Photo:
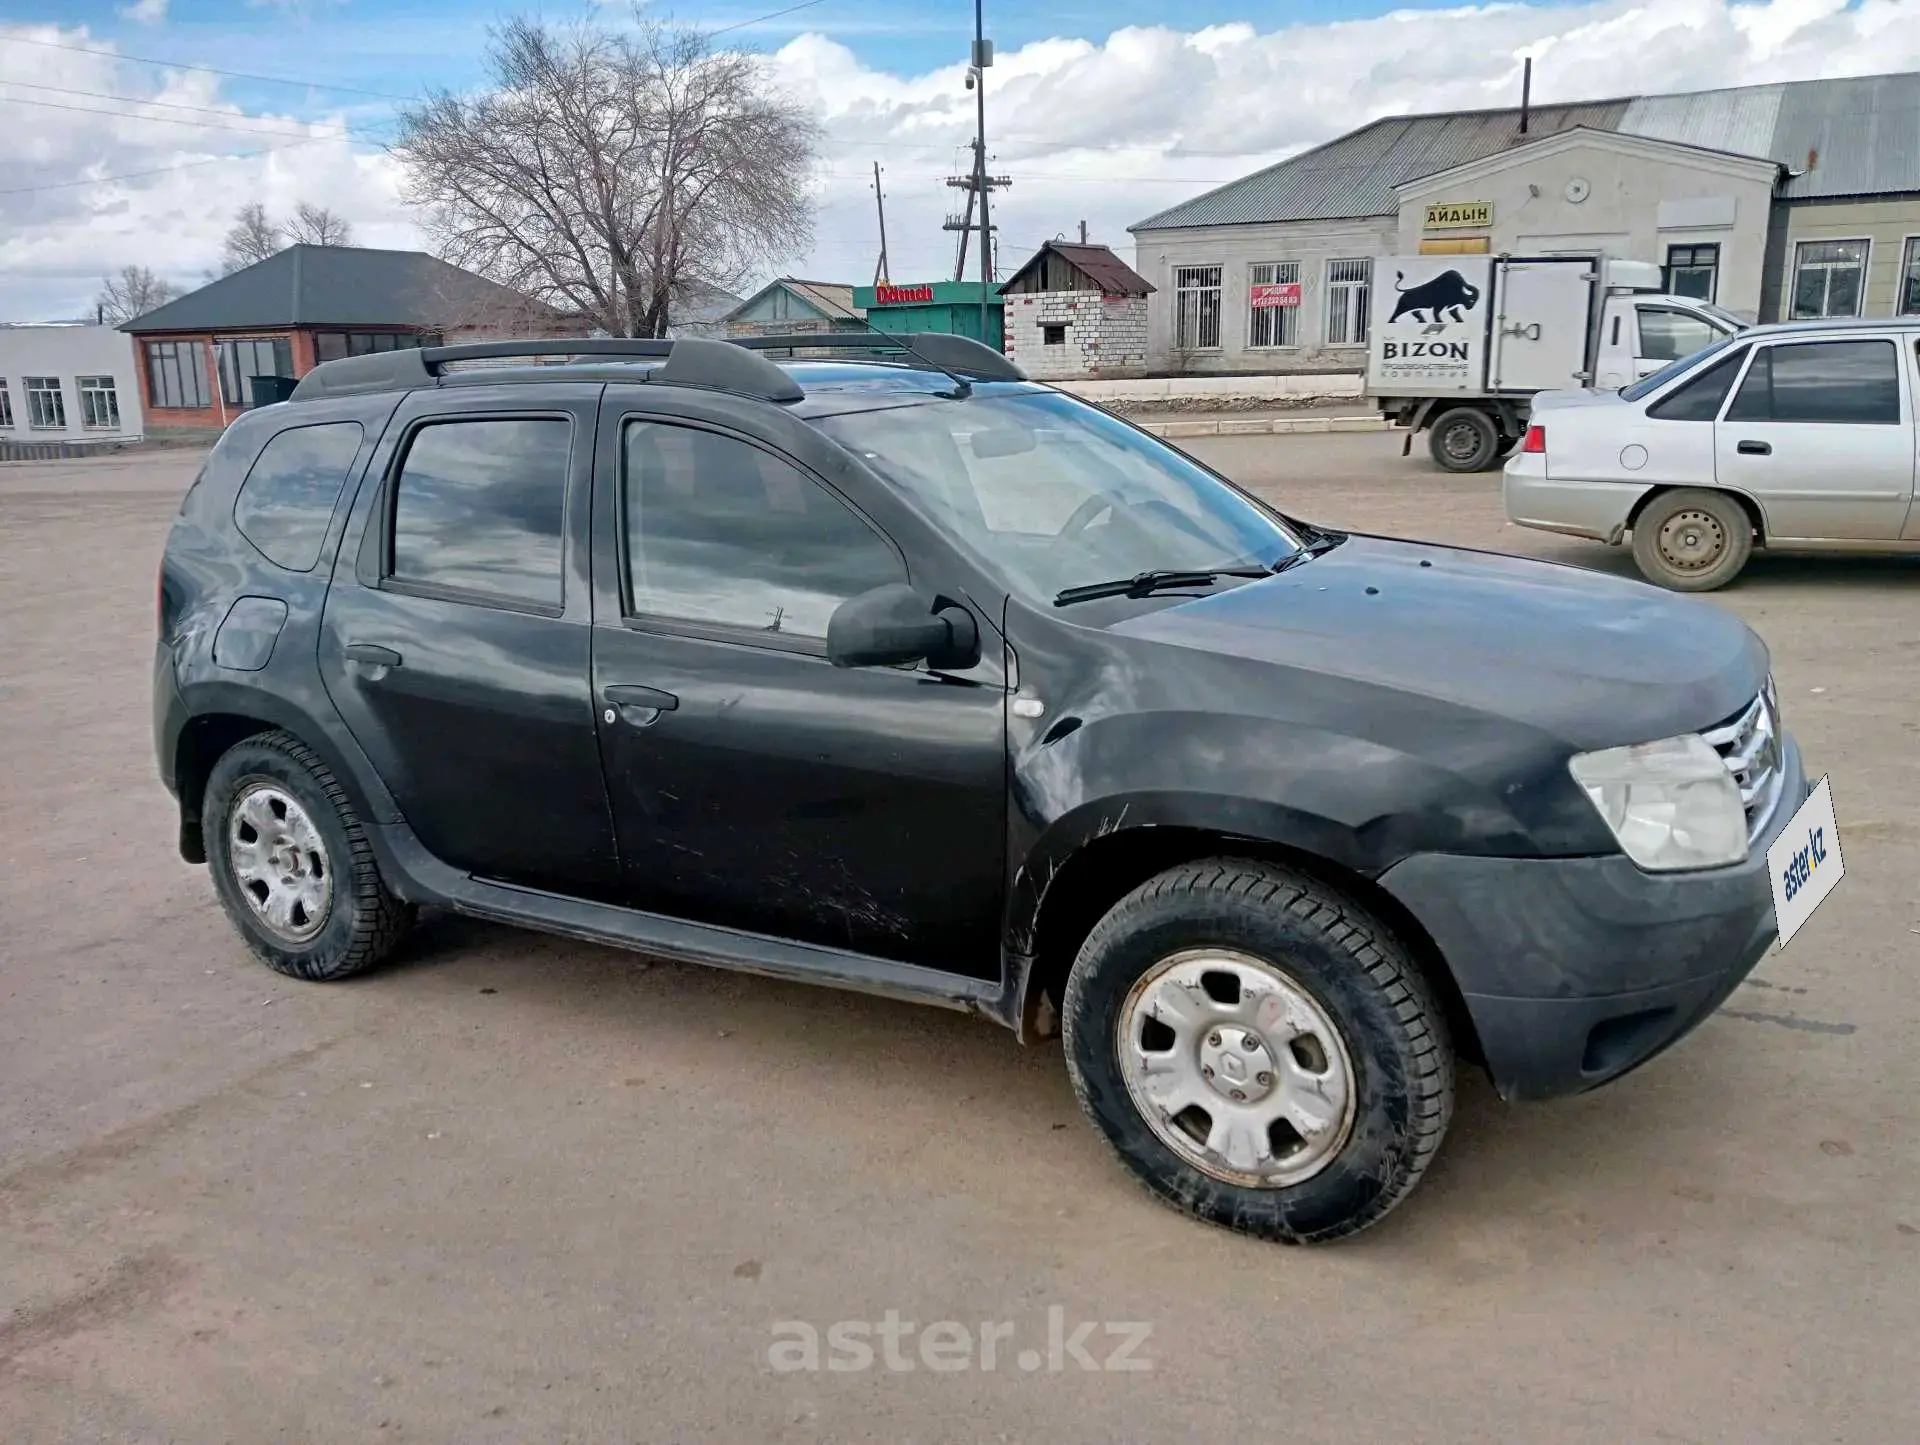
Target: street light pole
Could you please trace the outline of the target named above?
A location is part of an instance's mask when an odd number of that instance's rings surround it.
[[[989,321],[989,290],[992,280],[992,244],[986,159],[984,105],[984,71],[992,63],[991,49],[983,34],[983,0],[975,0],[976,33],[974,39],[972,61],[976,79],[977,116],[976,177],[980,209],[980,225],[982,240],[980,250],[981,275],[980,322],[982,344],[991,345]]]

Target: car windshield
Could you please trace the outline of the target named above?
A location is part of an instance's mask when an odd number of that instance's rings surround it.
[[[1630,385],[1620,389],[1619,396],[1628,401],[1638,401],[1688,372],[1720,355],[1739,340],[1738,333],[1727,336],[1704,348],[1669,363],[1661,369]]]
[[[1158,571],[1209,572],[1269,568],[1302,549],[1279,519],[1176,451],[1096,408],[1056,391],[988,395],[978,391],[968,398],[852,412],[820,419],[819,427],[894,483],[933,508],[1022,594],[1049,603],[1067,589]]]

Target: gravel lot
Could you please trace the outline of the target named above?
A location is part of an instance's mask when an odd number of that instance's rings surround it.
[[[1430,1442],[1897,1441],[1920,1439],[1920,1124],[1920,988],[1920,563],[1762,558],[1719,602],[1751,620],[1772,644],[1788,723],[1833,787],[1848,871],[1840,890],[1689,1042],[1610,1090],[1555,1105],[1510,1110],[1468,1076],[1451,1138],[1420,1191],[1381,1228],[1343,1247],[1301,1252],[1251,1243],[1177,1218],[1131,1186],[1078,1115],[1058,1055],[959,1016],[678,966],[454,919],[429,923],[396,966],[339,987],[298,985],[252,963],[219,913],[203,870],[181,864],[150,752],[148,686],[155,560],[194,458],[177,454],[0,469],[0,1292],[0,1441],[43,1442],[1133,1441],[1232,1438]],[[1446,478],[1384,435],[1195,441],[1192,449],[1316,520],[1628,570],[1623,554],[1503,527],[1495,478]],[[979,1349],[936,1373],[906,1335],[898,1368],[778,1373],[767,1361],[778,1321],[883,1323],[1006,1323],[993,1370]],[[1150,1323],[1142,1371],[1089,1371],[1049,1340],[1050,1312],[1098,1363],[1119,1343],[1100,1324]]]

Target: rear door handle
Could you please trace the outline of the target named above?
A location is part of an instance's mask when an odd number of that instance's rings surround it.
[[[1736,449],[1738,454],[1745,455],[1764,456],[1771,455],[1772,449],[1769,443],[1762,441],[1743,440],[1737,443]]]
[[[347,660],[373,666],[398,667],[402,662],[402,657],[398,652],[382,646],[363,643],[350,643],[345,646],[344,655]]]
[[[614,709],[631,710],[636,716],[632,719],[642,725],[653,723],[661,713],[678,710],[678,698],[673,694],[649,687],[634,685],[613,685],[603,689],[603,699],[611,705],[604,720],[610,723],[615,721]]]

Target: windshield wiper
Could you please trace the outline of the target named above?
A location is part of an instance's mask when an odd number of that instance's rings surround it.
[[[1142,572],[1129,577],[1067,588],[1055,595],[1054,606],[1064,606],[1079,602],[1119,596],[1145,597],[1161,589],[1209,585],[1223,577],[1257,578],[1272,575],[1273,569],[1262,566],[1244,566],[1207,570],[1155,570]]]

